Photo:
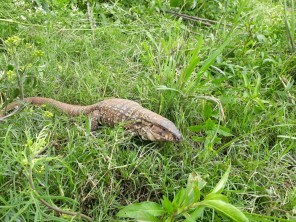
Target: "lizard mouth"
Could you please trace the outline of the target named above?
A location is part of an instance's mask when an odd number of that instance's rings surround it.
[[[160,134],[149,130],[147,131],[146,132],[147,135],[146,136],[150,139],[148,140],[155,141],[165,141],[176,142],[180,142],[182,141],[182,137],[181,133],[176,134],[166,133],[168,134],[164,133],[160,133]]]
[[[179,134],[174,136],[174,141],[177,142],[182,142],[183,139],[181,133],[179,133]]]

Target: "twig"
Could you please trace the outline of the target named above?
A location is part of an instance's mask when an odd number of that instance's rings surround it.
[[[76,212],[71,211],[67,211],[63,210],[60,208],[56,206],[52,205],[40,197],[40,195],[37,191],[34,184],[33,179],[32,173],[32,169],[30,167],[29,172],[26,173],[29,175],[26,175],[29,182],[30,186],[35,193],[40,202],[47,207],[52,210],[60,214],[65,214],[70,215],[76,217],[80,217],[85,220],[90,222],[94,222],[94,220],[88,216],[84,214]]]
[[[17,113],[18,111],[19,113],[19,110],[23,107],[21,106],[17,106],[16,110],[15,108],[14,111],[6,115],[3,115],[0,111],[0,121],[3,121],[9,117]]]
[[[86,1],[87,7],[87,13],[91,29],[92,29],[93,32],[94,30],[96,25],[95,24],[93,16],[91,4],[90,4],[89,0]]]
[[[171,11],[164,11],[167,13],[172,14],[176,16],[181,17],[188,20],[194,21],[198,21],[205,25],[208,25],[209,26],[217,23],[217,21],[212,20],[198,17],[194,16],[192,16],[185,14],[178,13]]]

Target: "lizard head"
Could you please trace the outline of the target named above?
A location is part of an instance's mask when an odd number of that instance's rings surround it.
[[[178,129],[174,125],[169,128],[163,127],[165,126],[156,125],[152,125],[150,126],[144,127],[140,129],[139,134],[143,140],[158,141],[162,141],[181,142],[182,140],[182,136]]]

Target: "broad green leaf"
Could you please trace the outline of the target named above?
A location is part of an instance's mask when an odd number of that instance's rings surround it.
[[[230,129],[224,126],[220,126],[219,128],[228,134],[230,134],[232,137],[233,135],[232,133],[231,135],[231,130]]]
[[[174,207],[174,206],[170,200],[165,196],[164,196],[161,202],[162,202],[163,209],[164,208],[167,212],[169,214],[173,214],[174,210],[175,210]]]
[[[217,126],[217,130],[216,128],[218,134],[219,134],[226,137],[233,136],[230,132],[231,131],[227,128],[222,126]]]
[[[204,142],[205,140],[205,138],[204,137],[192,136],[192,139],[196,142]]]
[[[141,214],[138,214],[140,215],[136,218],[137,222],[161,222],[161,220],[154,216],[146,212],[141,212]]]
[[[191,222],[192,220],[195,221],[202,216],[203,212],[205,208],[204,206],[198,206],[191,214],[190,212],[190,216],[188,219],[186,216],[186,220],[183,222]]]
[[[231,167],[231,166],[230,164],[227,170],[224,174],[220,180],[214,188],[211,193],[211,194],[215,193],[213,194],[218,194],[222,192],[225,186],[228,179]]]
[[[206,103],[205,103],[204,107],[203,114],[205,118],[210,118],[213,114],[213,109],[211,105],[212,104]]]
[[[116,216],[121,217],[135,218],[135,219],[139,218],[145,213],[151,214],[153,216],[161,216],[164,212],[163,208],[158,204],[154,202],[144,202],[140,203],[133,204],[126,206],[117,213]]]
[[[202,205],[216,210],[222,213],[233,220],[239,222],[247,222],[249,221],[247,217],[243,214],[244,213],[234,206],[230,204],[220,200],[205,200],[199,203]]]
[[[204,130],[205,126],[203,125],[193,125],[195,126],[190,126],[189,129],[190,131],[195,132],[202,132],[200,131]]]
[[[210,130],[214,129],[216,125],[215,121],[213,121],[213,120],[209,118],[209,120],[208,118],[204,125],[206,129],[206,130]]]
[[[178,206],[178,208],[187,204],[188,200],[187,190],[185,188],[181,188],[177,193],[172,202],[177,208]]]
[[[205,200],[220,200],[228,203],[229,201],[227,197],[228,196],[226,196],[222,194],[211,193],[207,195],[206,194]]]

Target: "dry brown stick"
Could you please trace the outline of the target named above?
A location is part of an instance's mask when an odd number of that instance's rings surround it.
[[[14,111],[6,115],[4,115],[1,113],[1,109],[0,112],[0,121],[2,121],[15,114],[21,109],[21,106],[19,106],[15,109],[14,110]]]
[[[202,23],[202,24],[209,25],[209,26],[217,23],[217,21],[212,20],[198,17],[194,16],[192,16],[185,14],[178,13],[171,11],[164,11],[167,13],[172,14],[176,16],[181,17],[188,20],[194,21],[198,21]]]
[[[87,0],[86,5],[87,3],[87,12],[90,25],[90,26],[92,30],[92,32],[95,28],[95,25],[93,16],[92,9],[90,2]]]

